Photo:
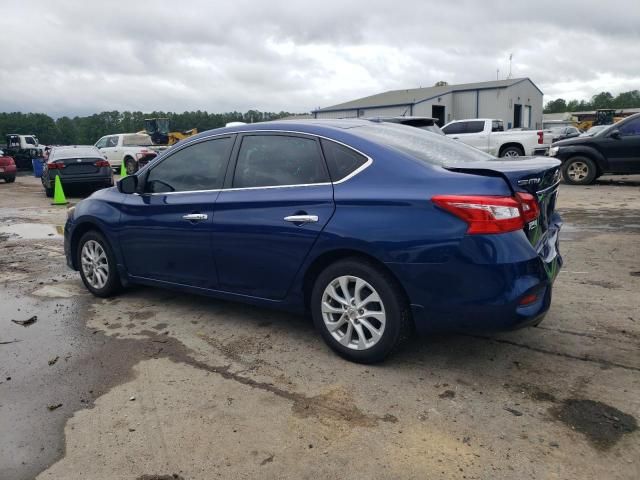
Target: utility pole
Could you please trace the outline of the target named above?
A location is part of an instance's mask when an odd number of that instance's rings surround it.
[[[513,53],[510,53],[509,60],[509,73],[507,78],[510,79],[511,79],[512,75],[512,61]]]

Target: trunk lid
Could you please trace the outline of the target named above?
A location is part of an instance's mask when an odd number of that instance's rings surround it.
[[[103,159],[91,158],[69,158],[65,159],[57,160],[53,163],[59,164],[63,164],[64,168],[58,170],[61,176],[67,176],[89,174],[94,174],[99,172],[100,168],[96,166],[95,163]]]
[[[540,157],[521,158],[516,160],[490,160],[484,161],[451,163],[443,167],[449,170],[464,173],[489,176],[500,176],[508,183],[513,192],[526,192],[531,194],[536,198],[540,211],[538,219],[525,225],[524,231],[533,246],[546,264],[553,262],[557,255],[558,234],[562,223],[560,216],[555,210],[560,180],[560,170],[561,162],[555,159]]]

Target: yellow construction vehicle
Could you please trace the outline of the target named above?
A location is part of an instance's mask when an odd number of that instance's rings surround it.
[[[585,120],[579,122],[575,125],[581,130],[585,131],[593,126],[602,125],[610,125],[617,122],[625,117],[620,116],[615,116],[616,110],[614,109],[598,109],[595,111],[595,115],[593,119]]]
[[[154,145],[168,145],[170,146],[182,140],[198,133],[197,127],[186,131],[170,131],[168,118],[152,118],[150,119],[145,119],[145,131],[151,138]]]

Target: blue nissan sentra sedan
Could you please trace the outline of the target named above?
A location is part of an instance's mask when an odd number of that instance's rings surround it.
[[[65,249],[68,266],[79,271],[88,291],[105,298],[131,283],[157,286],[301,312],[309,312],[328,346],[347,359],[365,363],[381,361],[414,332],[459,331],[496,331],[538,324],[550,307],[553,282],[562,263],[557,244],[561,222],[556,210],[560,161],[548,158],[501,160],[453,140],[412,127],[361,120],[273,121],[207,131],[178,143],[140,171],[119,181],[117,187],[101,190],[69,210],[65,231]]]

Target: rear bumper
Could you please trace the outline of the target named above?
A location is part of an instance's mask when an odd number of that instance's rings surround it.
[[[550,307],[553,283],[562,263],[562,257],[558,254],[546,263],[539,257],[521,232],[507,234],[467,237],[463,240],[459,255],[445,263],[437,264],[387,264],[403,285],[410,301],[417,332],[424,333],[462,331],[486,332],[516,329],[540,322]],[[535,295],[535,300],[525,305],[520,303],[526,296]]]
[[[17,167],[14,165],[11,165],[7,166],[0,166],[0,178],[12,177],[16,176],[17,171]]]
[[[113,175],[101,173],[99,174],[68,176],[60,176],[60,179],[63,186],[71,185],[76,186],[113,186]],[[49,187],[54,188],[55,177],[52,176],[48,181]]]

